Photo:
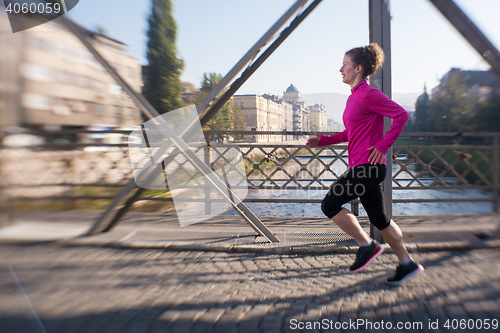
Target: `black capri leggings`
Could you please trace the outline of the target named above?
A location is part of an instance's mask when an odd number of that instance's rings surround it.
[[[332,186],[323,200],[321,208],[324,214],[330,219],[336,215],[341,211],[343,205],[359,197],[361,202],[367,213],[371,223],[380,230],[387,228],[390,224],[390,220],[386,214],[384,206],[384,198],[381,183],[385,180],[387,167],[382,164],[373,165],[367,164],[363,164],[347,170]]]

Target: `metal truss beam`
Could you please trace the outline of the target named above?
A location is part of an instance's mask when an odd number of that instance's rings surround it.
[[[500,52],[495,47],[461,9],[457,6],[453,0],[429,0],[443,15],[460,33],[470,44],[484,59],[491,66],[494,73],[500,77]]]
[[[204,112],[209,103],[223,91],[227,85],[256,55],[260,50],[276,33],[308,0],[298,0],[283,16],[254,46],[198,106],[198,111],[202,126],[206,124],[216,113],[225,102],[213,105],[208,112]],[[100,232],[110,230],[128,210],[133,202],[137,199],[144,190],[136,186],[135,181],[131,181],[115,199],[86,235],[91,235]],[[80,29],[69,20],[64,18],[64,24],[74,33],[101,64],[132,98],[137,105],[149,119],[159,116],[158,112],[151,106],[143,96],[135,92],[114,70],[99,54],[86,39]],[[311,6],[295,19],[292,23],[266,51],[238,80],[238,89],[298,25],[322,0],[316,0]],[[236,202],[230,200],[235,208],[258,233],[270,241],[277,242],[279,241],[251,211],[240,201]],[[173,142],[187,158],[191,157],[195,166],[205,174],[210,171],[196,156],[189,156],[189,152],[182,149],[189,147],[182,138],[174,138]],[[120,209],[114,217],[112,216],[118,206],[126,200],[125,206]],[[224,95],[228,100],[237,89],[228,97],[227,91]],[[216,180],[213,185],[221,186]],[[188,137],[190,133],[183,133]],[[232,194],[229,198],[235,198]],[[164,146],[165,151],[169,148]]]

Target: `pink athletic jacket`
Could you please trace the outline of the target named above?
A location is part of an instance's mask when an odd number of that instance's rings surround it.
[[[372,151],[367,149],[373,146],[385,155],[394,143],[402,131],[408,119],[409,115],[407,111],[378,90],[370,86],[363,80],[351,90],[352,92],[347,101],[345,110],[343,114],[343,120],[346,130],[340,133],[334,135],[328,136],[321,135],[318,146],[325,146],[344,142],[348,142],[348,159],[350,168],[363,164],[369,164],[368,159]],[[384,122],[384,117],[394,118],[390,129],[383,138]],[[385,165],[385,157],[381,163]]]

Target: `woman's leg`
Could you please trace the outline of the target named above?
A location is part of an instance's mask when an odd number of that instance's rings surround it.
[[[382,234],[387,242],[394,251],[398,258],[400,262],[405,262],[409,259],[411,259],[409,255],[405,245],[403,241],[403,235],[400,229],[396,223],[391,219],[390,225],[381,231]]]
[[[325,197],[322,204],[322,210],[326,216],[332,220],[336,225],[349,235],[354,238],[358,245],[365,244],[371,242],[371,239],[361,227],[357,219],[353,213],[347,209],[341,206],[357,198],[354,187],[356,185],[355,172],[350,168],[330,189],[328,193]]]
[[[374,259],[384,251],[383,247],[379,244],[373,241],[361,227],[357,219],[353,213],[347,209],[342,207],[342,205],[358,197],[363,192],[359,192],[366,186],[364,184],[367,180],[363,177],[358,177],[363,174],[363,167],[357,167],[343,175],[330,190],[323,201],[322,209],[326,216],[333,220],[341,229],[352,237],[360,247],[357,252],[355,261],[350,267],[350,271],[354,273],[360,271]]]
[[[349,210],[343,207],[340,212],[333,217],[332,220],[335,224],[345,232],[354,238],[354,239],[358,245],[365,244],[370,242],[373,240],[367,234],[361,227],[355,215]]]
[[[380,166],[379,173],[381,173],[377,186],[373,187],[367,186],[365,193],[360,195],[360,199],[369,217],[371,223],[380,230],[387,242],[395,252],[400,262],[397,268],[394,276],[387,279],[388,285],[400,285],[408,278],[424,271],[422,266],[412,261],[403,242],[403,236],[401,231],[395,222],[389,219],[385,211],[383,191],[380,184],[385,176],[385,167]]]
[[[410,257],[404,244],[402,232],[398,226],[394,221],[389,219],[385,212],[383,192],[381,186],[377,185],[376,187],[366,192],[364,195],[360,196],[360,200],[366,210],[372,224],[379,229],[387,242],[396,254],[400,262],[404,262],[411,258]]]

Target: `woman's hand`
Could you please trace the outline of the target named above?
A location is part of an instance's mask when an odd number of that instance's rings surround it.
[[[315,133],[316,137],[310,138],[308,140],[306,144],[309,147],[318,147],[318,146],[320,139],[321,135]]]
[[[377,149],[373,146],[367,149],[373,151],[369,157],[368,162],[373,165],[374,164],[378,164],[382,162],[384,157],[384,154]]]

